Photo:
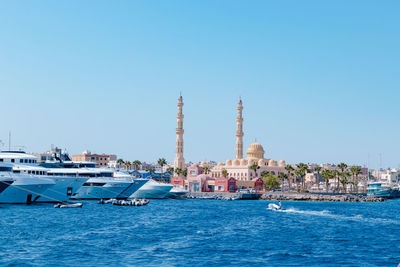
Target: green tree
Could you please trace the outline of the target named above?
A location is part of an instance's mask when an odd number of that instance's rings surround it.
[[[150,167],[149,167],[145,170],[150,173],[150,177],[152,177],[155,170],[154,168]]]
[[[320,188],[320,182],[319,184],[320,173],[322,169],[322,167],[318,166],[317,165],[314,169],[315,172],[316,170],[317,174],[316,182],[318,186],[318,191]]]
[[[337,170],[332,170],[332,174],[334,179],[335,179],[335,190],[338,191],[339,189],[340,172]]]
[[[358,193],[358,184],[359,182],[358,177],[361,173],[361,167],[356,166],[352,166],[354,167],[350,167],[352,168],[350,169],[353,176],[354,191],[357,193]]]
[[[124,164],[124,160],[120,158],[121,159],[118,159],[116,163],[118,164],[118,168],[119,168]]]
[[[175,171],[175,172],[179,177],[182,173],[184,171],[180,168],[176,168]]]
[[[208,175],[207,174],[209,173],[210,169],[210,167],[208,166],[204,166],[203,168],[204,174]]]
[[[228,171],[225,169],[224,168],[221,172],[222,176],[225,178],[227,178],[228,174]]]
[[[286,172],[287,170],[288,176],[288,180],[289,192],[291,189],[291,178],[293,175],[294,168],[290,165],[286,165],[285,168]]]
[[[159,161],[157,162],[158,164],[161,168],[161,180],[164,181],[163,176],[163,166],[167,164],[167,162],[165,158],[161,158],[157,160]]]
[[[304,172],[302,170],[298,169],[294,171],[296,178],[296,183],[297,191],[300,191],[300,186],[302,179],[303,175],[304,177]]]
[[[288,177],[288,175],[284,173],[282,173],[282,172],[278,174],[278,177],[279,181],[282,181],[282,187],[283,187],[285,179],[289,178]]]
[[[308,165],[303,163],[299,163],[297,166],[297,167],[300,172],[297,173],[299,174],[301,178],[301,183],[303,191],[305,188],[305,179],[304,179],[306,174],[308,170]]]
[[[349,184],[349,182],[348,177],[352,175],[348,172],[343,172],[341,173],[340,174],[340,178],[341,176],[340,183],[341,183],[343,188],[343,192],[346,193],[347,191],[347,184]]]
[[[276,189],[280,187],[280,184],[277,177],[271,174],[270,174],[266,177],[265,178],[265,184],[268,189],[273,190],[271,189]]]
[[[255,175],[255,178],[257,178],[257,170],[261,168],[260,167],[257,163],[253,163],[255,164],[252,164],[249,168],[254,171]]]
[[[168,167],[166,171],[170,174],[168,175],[173,175],[174,169],[173,167]]]
[[[131,165],[131,162],[129,161],[125,161],[124,163],[126,167],[126,170],[129,170]]]
[[[138,160],[136,160],[131,163],[134,165],[135,169],[135,177],[137,180],[138,174],[138,169],[141,164],[143,164]]]
[[[188,171],[186,167],[183,171],[182,169],[182,175],[186,178],[188,174]]]
[[[340,169],[343,174],[345,170],[348,166],[348,165],[342,162],[343,163],[339,163],[338,166],[339,170]],[[339,181],[339,177],[340,177],[338,174],[338,183]],[[338,185],[338,190],[339,188],[339,183]]]
[[[329,179],[333,178],[333,174],[332,171],[328,170],[329,169],[326,169],[322,170],[322,176],[325,181],[326,185],[326,193],[328,193],[329,189]]]

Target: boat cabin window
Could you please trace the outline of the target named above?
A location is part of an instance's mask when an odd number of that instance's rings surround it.
[[[11,172],[12,170],[12,168],[10,167],[6,167],[0,166],[0,171],[3,172]]]
[[[14,164],[15,160],[16,159],[11,159],[11,163],[12,161]]]
[[[100,176],[103,177],[113,177],[113,174],[109,172],[103,172],[105,173],[100,173]]]

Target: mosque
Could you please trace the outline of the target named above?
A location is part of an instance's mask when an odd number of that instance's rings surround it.
[[[236,120],[237,125],[236,136],[236,152],[235,159],[230,159],[226,160],[225,164],[221,162],[211,169],[209,174],[204,172],[204,167],[210,167],[209,163],[204,161],[199,164],[194,164],[186,169],[188,174],[186,179],[180,175],[176,175],[171,179],[171,183],[176,186],[183,186],[191,191],[226,191],[231,191],[237,188],[262,188],[262,181],[260,178],[262,171],[268,171],[277,176],[280,172],[286,172],[285,169],[286,164],[284,160],[280,160],[278,164],[276,160],[264,158],[265,151],[262,145],[256,142],[250,145],[247,150],[247,157],[243,158],[243,119],[242,114],[243,108],[242,101],[240,98],[237,108],[238,114]],[[183,153],[183,117],[183,100],[181,95],[178,100],[177,128],[176,129],[176,153],[174,163],[174,169],[185,169],[185,163]],[[255,171],[249,167],[257,163],[259,168]],[[229,177],[225,178],[222,174],[223,169],[227,171]]]
[[[222,177],[222,170],[227,170],[228,176],[234,178],[239,181],[249,181],[261,176],[262,171],[269,171],[276,175],[281,172],[285,172],[285,168],[286,164],[284,160],[277,161],[272,159],[268,159],[264,158],[265,151],[262,145],[256,142],[252,143],[247,150],[247,157],[243,158],[243,119],[242,114],[243,108],[242,101],[240,99],[237,107],[238,113],[236,121],[237,122],[236,141],[236,154],[235,159],[227,159],[224,165],[221,161],[211,171],[211,176],[215,178]],[[259,167],[256,175],[252,169],[249,167],[256,163]],[[206,165],[206,162],[202,162],[202,166]]]

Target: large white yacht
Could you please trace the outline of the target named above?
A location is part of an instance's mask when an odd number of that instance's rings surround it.
[[[2,163],[0,159],[1,173],[1,178],[8,180],[12,179],[13,181],[4,191],[0,193],[0,203],[13,204],[21,204],[32,203],[34,200],[39,198],[43,192],[55,185],[53,181],[36,177],[31,177],[28,175],[23,174],[13,173],[13,164]]]
[[[141,188],[131,195],[131,198],[136,198],[155,199],[160,199],[165,198],[173,187],[171,184],[161,183],[156,181],[152,179],[151,179],[146,183],[141,187]]]
[[[3,163],[4,164],[0,164],[0,194],[8,187],[14,182],[14,180],[10,175],[10,170],[12,170],[12,167]]]
[[[35,178],[46,179],[54,182],[54,185],[41,193],[40,196],[36,196],[33,200],[35,202],[61,202],[68,201],[73,194],[90,178],[78,174],[81,174],[77,171],[72,172],[68,169],[59,168],[54,171],[40,166],[36,163],[37,159],[35,156],[27,154],[23,152],[0,152],[0,159],[4,162],[9,162],[13,164],[13,174],[22,174],[31,178]]]
[[[95,177],[89,179],[78,191],[73,197],[75,199],[99,199],[122,198],[127,198],[130,196],[122,193],[129,188],[133,183],[131,177],[127,178],[123,177],[113,177],[114,170],[105,168],[101,168],[91,169],[86,169],[96,173]]]
[[[63,168],[71,171],[75,170],[79,170],[81,176],[85,176],[89,178],[77,192],[73,194],[72,199],[108,199],[113,198],[122,199],[126,199],[144,185],[149,180],[143,179],[134,179],[130,174],[108,168],[97,168],[97,163],[82,161],[61,160],[59,161],[48,161],[40,165],[49,168],[54,172],[58,170],[57,168]],[[57,155],[57,158],[69,158],[67,155]]]

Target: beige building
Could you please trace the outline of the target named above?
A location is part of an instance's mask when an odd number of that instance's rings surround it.
[[[97,163],[97,167],[107,167],[111,161],[116,161],[117,157],[116,155],[110,154],[93,154],[89,151],[85,150],[82,154],[78,155],[72,155],[72,161],[78,161],[95,162]]]
[[[247,157],[243,159],[243,124],[242,109],[243,111],[242,101],[240,100],[237,107],[238,115],[236,120],[237,124],[236,139],[236,154],[234,160],[228,159],[225,163],[219,162],[211,171],[211,177],[222,177],[222,171],[227,170],[229,177],[232,177],[239,181],[248,181],[261,176],[262,171],[269,171],[276,175],[277,175],[281,172],[287,173],[285,169],[286,164],[284,160],[277,161],[272,159],[264,158],[265,151],[262,145],[256,142],[250,145],[247,151]],[[256,163],[260,168],[255,172],[249,167]],[[202,166],[207,165],[206,161],[201,163]]]

